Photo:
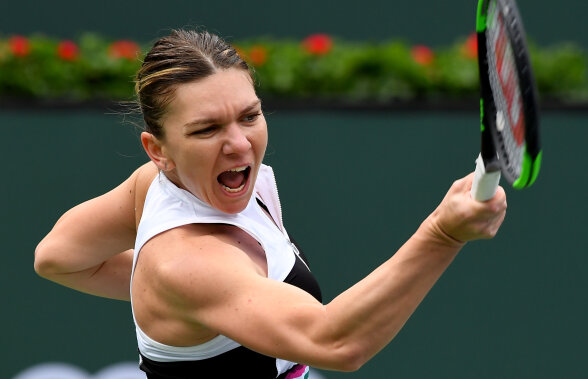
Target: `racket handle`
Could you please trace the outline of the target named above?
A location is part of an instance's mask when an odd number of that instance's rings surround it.
[[[500,170],[487,172],[481,155],[480,154],[476,160],[476,167],[471,190],[471,195],[475,200],[484,201],[491,199],[496,192],[499,182],[501,174],[500,175]]]

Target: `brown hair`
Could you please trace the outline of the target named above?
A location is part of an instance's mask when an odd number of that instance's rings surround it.
[[[252,70],[244,60],[240,57],[235,49],[219,37],[204,31],[172,30],[171,34],[156,41],[152,48],[145,57],[141,67],[137,73],[135,81],[135,90],[145,125],[145,130],[158,138],[164,138],[164,133],[161,121],[178,85],[196,81],[211,75],[221,69],[237,68],[247,71],[253,80]]]

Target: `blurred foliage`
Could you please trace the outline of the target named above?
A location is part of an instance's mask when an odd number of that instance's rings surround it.
[[[324,34],[314,34],[301,41],[288,39],[260,38],[231,42],[254,69],[260,95],[265,98],[288,99],[324,99],[348,102],[430,99],[460,99],[477,97],[479,85],[475,35],[464,37],[445,47],[437,48],[411,44],[400,40],[381,42],[355,42],[340,40]],[[85,34],[75,41],[62,41],[41,35],[23,36],[0,36],[0,99],[42,99],[80,101],[103,100],[132,100],[134,96],[134,75],[140,65],[142,56],[151,46],[130,41],[113,41],[94,34]],[[562,101],[584,101],[588,100],[587,57],[584,51],[575,44],[562,43],[551,47],[531,46],[530,53],[540,97]]]

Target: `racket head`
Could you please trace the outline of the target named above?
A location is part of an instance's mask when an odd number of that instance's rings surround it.
[[[539,134],[539,119],[536,87],[528,52],[525,33],[521,17],[514,0],[479,0],[477,16],[478,60],[480,77],[482,124],[482,144],[481,153],[487,171],[500,170],[504,178],[515,188],[520,189],[530,186],[536,179],[540,168],[542,155]]]

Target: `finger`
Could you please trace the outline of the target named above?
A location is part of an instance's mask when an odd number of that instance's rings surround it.
[[[461,192],[468,191],[468,193],[471,188],[474,176],[473,172],[464,177],[455,181],[453,185],[455,189]]]

